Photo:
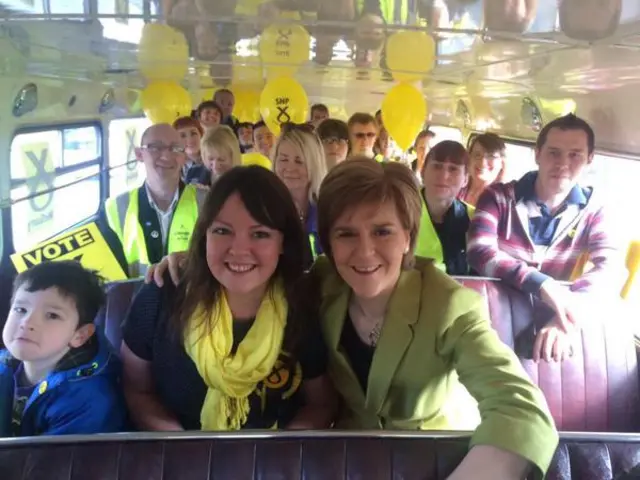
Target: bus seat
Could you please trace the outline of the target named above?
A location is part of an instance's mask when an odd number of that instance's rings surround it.
[[[619,311],[612,308],[606,311],[607,319],[595,319],[581,330],[582,341],[576,348],[572,357],[560,363],[542,361],[537,364],[516,347],[518,340],[535,321],[535,311],[528,296],[496,280],[467,277],[460,277],[459,282],[477,291],[485,298],[492,323],[503,342],[515,350],[529,376],[543,391],[559,431],[594,432],[638,432],[640,420],[640,400],[637,362],[632,321],[622,305]]]
[[[349,432],[349,436],[336,432],[316,432],[294,433],[284,431],[256,433],[235,432],[221,435],[205,432],[191,432],[185,437],[160,433],[133,433],[70,437],[37,437],[17,439],[4,439],[0,446],[0,479],[78,479],[129,480],[156,479],[173,480],[197,478],[278,479],[374,479],[439,480],[447,478],[467,453],[469,438],[465,435],[453,435],[443,431],[438,437],[418,433],[404,438],[385,432]],[[640,435],[619,436],[596,434],[574,434],[562,436],[546,478],[550,480],[584,480],[621,479],[640,462]]]
[[[137,279],[121,282],[117,282],[106,285],[107,298],[105,306],[99,314],[95,322],[98,328],[101,328],[109,342],[115,351],[119,353],[122,340],[122,325],[128,313],[130,305],[136,293],[143,283],[143,279]]]
[[[520,354],[521,361],[528,374],[544,393],[559,431],[624,432],[640,431],[638,424],[640,420],[640,401],[637,362],[632,325],[627,316],[609,313],[606,322],[593,322],[593,326],[582,330],[582,343],[577,348],[573,357],[559,364],[542,362],[538,364]],[[479,292],[486,301],[492,324],[505,344],[519,353],[515,343],[534,321],[534,312],[529,297],[495,280],[470,277],[461,277],[457,279],[466,286]],[[142,280],[133,280],[109,285],[106,305],[101,322],[107,337],[114,348],[119,351],[122,338],[121,328],[135,293],[142,284]]]

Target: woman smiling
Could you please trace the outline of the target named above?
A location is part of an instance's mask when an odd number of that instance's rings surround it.
[[[479,295],[463,287],[433,265],[433,261],[413,256],[419,225],[421,202],[414,176],[407,167],[395,163],[381,164],[369,159],[352,159],[333,168],[322,183],[318,205],[318,231],[326,256],[319,258],[312,270],[322,282],[321,324],[329,352],[329,372],[343,400],[343,408],[336,426],[340,428],[369,429],[447,429],[445,410],[456,375],[477,401],[482,419],[472,438],[470,453],[450,478],[524,478],[532,466],[536,479],[544,474],[552,458],[558,439],[543,395],[527,378],[517,358],[492,329]]]
[[[124,391],[134,421],[141,430],[235,430],[241,428],[320,428],[329,426],[333,415],[332,389],[325,375],[326,352],[314,322],[317,312],[303,277],[303,254],[305,239],[295,207],[285,186],[268,170],[258,166],[235,168],[219,178],[207,197],[194,231],[183,275],[177,287],[170,281],[161,286],[145,285],[134,301],[125,325],[122,352],[124,367]]]
[[[289,190],[296,206],[302,224],[308,237],[312,259],[323,252],[317,237],[316,204],[320,185],[327,171],[323,148],[320,139],[313,131],[313,127],[306,124],[296,124],[290,123],[282,125],[282,132],[274,148],[272,157],[274,173],[282,180]]]

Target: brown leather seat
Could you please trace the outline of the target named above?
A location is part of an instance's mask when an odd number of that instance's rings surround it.
[[[339,432],[303,434],[296,435],[285,432],[255,435],[244,433],[214,436],[197,432],[184,439],[170,438],[161,434],[105,436],[92,436],[77,438],[58,437],[55,444],[48,443],[51,439],[18,439],[0,443],[0,478],[31,480],[87,480],[99,478],[103,480],[137,480],[148,479],[179,480],[212,478],[221,479],[303,479],[308,480],[375,479],[436,480],[445,479],[461,461],[467,450],[468,438],[444,435],[437,438],[421,435],[405,438],[385,434],[345,436]],[[596,480],[615,479],[640,463],[640,435],[618,438],[594,435],[562,439],[546,479],[552,480]]]
[[[522,352],[522,342],[517,341],[525,336],[524,343],[531,345],[534,337],[526,331],[535,322],[539,322],[538,313],[532,306],[530,297],[494,280],[465,277],[457,279],[466,286],[480,292],[486,300],[492,324],[504,342],[516,350],[526,371],[544,393],[559,431],[602,432],[637,432],[640,418],[640,403],[636,352],[634,343],[633,324],[630,317],[623,315],[623,310],[607,309],[607,319],[594,319],[582,328],[582,341],[574,352],[574,356],[561,363],[534,362]]]
[[[582,341],[573,357],[561,363],[533,363],[523,351],[521,338],[531,348],[533,337],[527,337],[527,330],[535,320],[535,313],[529,297],[495,280],[466,277],[457,279],[468,287],[480,292],[486,300],[492,323],[502,340],[516,351],[529,375],[544,393],[559,431],[604,432],[630,432],[639,431],[640,403],[636,355],[631,321],[626,318],[617,318],[614,314],[604,322],[593,322],[593,326],[582,331]],[[105,333],[118,352],[122,338],[121,327],[135,292],[142,284],[141,280],[110,285],[108,299],[104,314]]]

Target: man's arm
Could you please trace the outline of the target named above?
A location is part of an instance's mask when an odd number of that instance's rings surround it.
[[[533,294],[538,293],[543,282],[549,278],[547,275],[540,273],[538,269],[500,249],[498,238],[499,233],[498,226],[502,217],[508,215],[509,206],[504,193],[494,187],[489,187],[479,198],[474,217],[472,218],[469,229],[467,254],[470,267],[483,276],[496,277],[522,291]],[[518,218],[510,218],[510,224],[505,227],[510,230],[511,240],[514,250],[526,248],[526,239],[520,237],[513,223],[518,222]]]

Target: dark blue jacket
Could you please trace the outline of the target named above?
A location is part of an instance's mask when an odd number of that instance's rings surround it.
[[[99,338],[99,350],[93,361],[69,370],[55,371],[50,374],[35,387],[25,406],[21,426],[21,436],[106,433],[127,431],[127,411],[120,382],[121,364],[119,360],[108,348],[106,340]],[[12,436],[12,416],[14,396],[14,374],[21,362],[12,357],[7,350],[1,350],[0,355],[0,437]]]

